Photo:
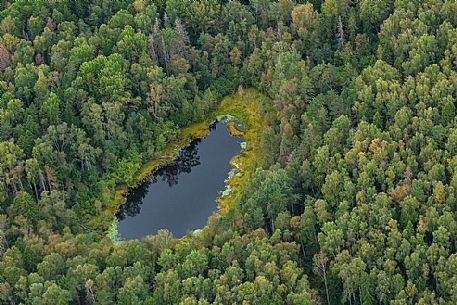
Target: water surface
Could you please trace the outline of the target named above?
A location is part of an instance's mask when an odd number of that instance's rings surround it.
[[[177,161],[170,165],[160,168],[146,181],[137,188],[131,191],[127,197],[126,203],[121,206],[117,215],[119,220],[118,229],[121,239],[139,239],[147,235],[156,233],[160,229],[169,229],[175,237],[183,237],[187,231],[201,228],[205,226],[209,216],[218,208],[215,200],[225,188],[225,181],[231,168],[229,162],[231,158],[240,153],[242,138],[230,136],[226,126],[226,121],[222,120],[212,125],[208,136],[202,139],[195,140],[188,148],[181,150]]]

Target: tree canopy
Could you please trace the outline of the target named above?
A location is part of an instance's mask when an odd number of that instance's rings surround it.
[[[208,1],[198,0],[7,0],[0,2],[0,304],[10,304],[351,304],[457,304],[457,125],[456,116],[457,82],[457,2],[450,0],[409,1],[405,0],[296,0]],[[113,242],[106,233],[115,216],[105,217],[117,185],[130,183],[142,164],[176,138],[179,129],[206,117],[221,98],[241,87],[256,87],[265,97],[267,107],[256,168],[227,213],[210,218],[207,228],[178,241],[166,230],[137,241]]]

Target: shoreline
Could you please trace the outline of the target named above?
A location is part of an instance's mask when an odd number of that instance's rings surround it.
[[[121,205],[126,202],[126,198],[130,190],[136,188],[158,169],[173,163],[177,159],[179,150],[189,146],[194,140],[206,137],[209,133],[209,125],[226,117],[229,121],[227,128],[231,136],[243,136],[245,145],[240,153],[230,160],[231,172],[236,168],[237,174],[227,177],[225,191],[229,190],[228,194],[221,194],[216,200],[218,207],[214,214],[225,214],[233,203],[237,195],[241,192],[247,178],[253,173],[260,143],[259,137],[263,123],[263,116],[261,112],[266,98],[254,88],[240,90],[222,99],[215,110],[202,122],[192,124],[182,129],[175,140],[166,145],[164,149],[158,153],[145,163],[141,167],[135,175],[133,184],[129,186],[125,184],[118,185],[107,206],[100,216],[102,223],[105,218],[111,219],[108,229],[108,235],[115,236],[112,231],[117,219],[115,215]],[[242,123],[242,131],[235,125],[235,119]]]

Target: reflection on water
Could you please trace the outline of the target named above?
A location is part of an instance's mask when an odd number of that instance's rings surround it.
[[[230,169],[229,160],[240,152],[242,138],[230,136],[226,128],[226,121],[221,121],[210,126],[210,133],[207,137],[193,141],[189,147],[181,150],[177,159],[174,163],[159,169],[147,180],[128,194],[126,203],[121,206],[117,214],[119,221],[118,229],[122,238],[127,239],[140,238],[164,228],[169,229],[177,237],[185,235],[186,231],[203,227],[209,217],[217,207],[215,200],[220,192],[226,187],[224,182]]]
[[[138,187],[130,192],[127,196],[126,204],[122,204],[116,216],[119,220],[123,220],[126,216],[133,217],[140,213],[141,209],[141,205],[151,185],[158,182],[158,179],[166,183],[171,187],[178,184],[178,178],[180,173],[191,173],[192,167],[196,166],[200,164],[200,159],[198,145],[202,140],[200,139],[193,140],[189,147],[180,150],[177,160],[171,164],[158,169],[144,182]],[[210,126],[210,130],[214,130],[215,126],[214,124]]]

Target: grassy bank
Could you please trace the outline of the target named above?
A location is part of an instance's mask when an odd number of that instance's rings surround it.
[[[237,168],[238,174],[234,175],[226,181],[227,187],[230,191],[227,195],[216,199],[221,208],[221,213],[225,213],[231,206],[234,200],[243,188],[250,175],[255,169],[256,160],[260,150],[261,141],[260,137],[264,124],[263,120],[264,116],[266,97],[254,89],[244,89],[224,98],[216,111],[216,115],[231,115],[239,119],[243,126],[243,131],[237,130],[234,124],[228,124],[229,131],[236,136],[243,136],[246,143],[246,148],[242,150],[240,154],[234,157],[230,162],[233,168]]]
[[[228,128],[231,134],[235,136],[243,136],[247,144],[246,148],[239,155],[234,157],[231,161],[231,166],[237,168],[238,173],[226,181],[228,190],[223,198],[217,198],[222,213],[227,211],[234,199],[241,190],[244,184],[254,169],[255,165],[255,160],[259,150],[260,142],[259,136],[263,125],[263,113],[265,97],[254,89],[242,89],[231,95],[226,97],[221,101],[216,109],[202,122],[196,123],[182,129],[177,138],[143,165],[135,175],[133,185],[139,185],[152,173],[159,168],[165,166],[174,162],[177,158],[179,149],[189,146],[193,140],[205,137],[209,132],[209,125],[217,119],[228,115],[235,117],[243,124],[243,130],[238,130],[234,124],[228,124]],[[124,203],[129,189],[127,185],[119,185],[114,194],[113,198],[100,217],[110,221],[118,209],[120,205]],[[97,219],[98,224],[103,220]]]

